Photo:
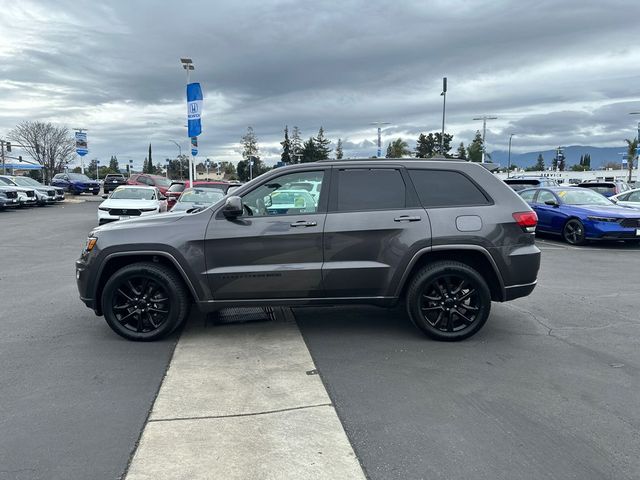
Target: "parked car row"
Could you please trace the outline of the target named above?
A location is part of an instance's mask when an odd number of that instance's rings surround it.
[[[0,210],[13,207],[23,208],[36,205],[43,206],[56,203],[65,199],[64,190],[57,187],[44,185],[29,177],[21,176],[0,175]]]
[[[240,186],[240,184],[225,182],[194,182],[192,187],[189,182],[175,182],[166,187],[166,178],[150,175],[135,175],[124,184],[116,186],[110,195],[105,193],[102,197],[106,199],[98,208],[98,221],[100,225],[110,222],[172,211],[194,211],[206,208],[222,199],[227,193]],[[163,179],[163,185],[161,189],[160,182],[156,179]],[[153,186],[146,184],[151,181],[155,182]]]

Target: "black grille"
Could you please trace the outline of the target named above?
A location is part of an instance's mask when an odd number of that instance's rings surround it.
[[[34,197],[35,193],[34,191],[27,191],[26,193],[28,197]]]
[[[6,193],[5,191],[7,198],[13,199],[18,197],[18,196],[17,192],[11,191],[7,191]]]
[[[620,225],[624,228],[640,228],[640,218],[629,218],[627,219],[623,219],[620,223]]]
[[[109,214],[115,216],[139,216],[141,213],[141,211],[137,209],[115,209],[115,208],[109,210]]]
[[[49,190],[48,192],[47,190],[47,195],[50,196],[55,196],[56,192],[53,190]]]

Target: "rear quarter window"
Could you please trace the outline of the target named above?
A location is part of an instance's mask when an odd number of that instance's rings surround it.
[[[453,171],[420,169],[418,170],[408,170],[417,192],[418,196],[423,207],[427,208],[457,206],[466,206],[489,205],[491,202],[478,186],[469,178],[460,172]]]

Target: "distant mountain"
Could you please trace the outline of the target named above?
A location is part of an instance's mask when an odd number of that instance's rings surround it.
[[[574,145],[564,148],[567,168],[575,164],[579,164],[580,156],[586,154],[590,154],[591,158],[591,168],[598,168],[609,162],[621,163],[622,157],[619,153],[626,150],[624,146],[618,147],[598,147]],[[556,150],[546,150],[544,151],[539,151],[516,154],[512,151],[511,158],[511,162],[521,168],[526,168],[535,164],[539,154],[543,155],[546,167],[550,167],[556,154]],[[508,151],[497,150],[490,153],[492,161],[504,167],[508,165]]]

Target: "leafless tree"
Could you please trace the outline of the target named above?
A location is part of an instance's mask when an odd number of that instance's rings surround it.
[[[60,173],[73,158],[75,147],[75,140],[66,126],[57,126],[49,122],[31,121],[23,121],[8,133],[8,138],[24,149],[31,158],[43,167],[44,179],[45,183],[49,183],[54,174]]]

